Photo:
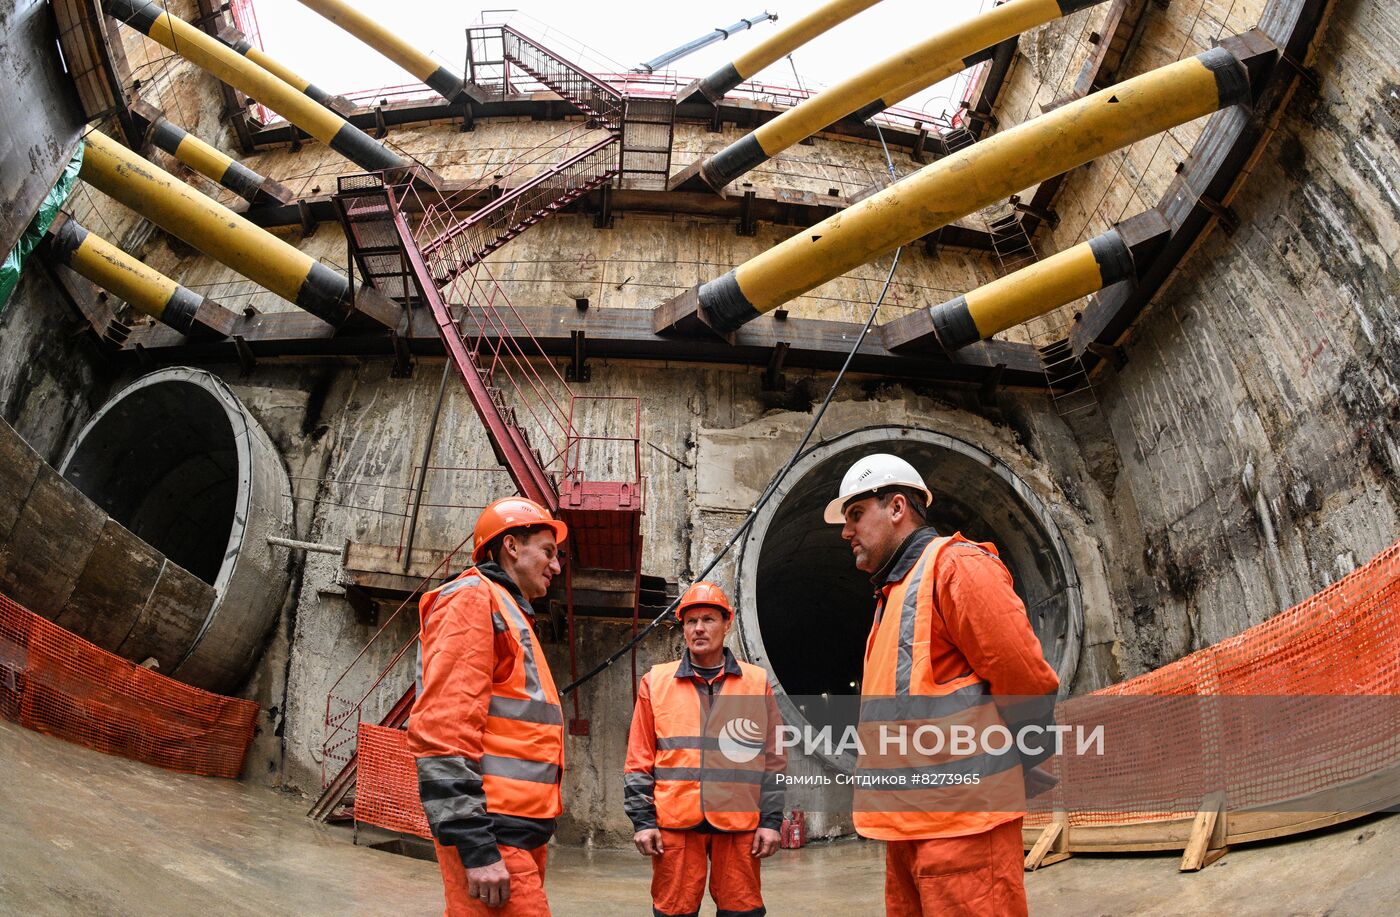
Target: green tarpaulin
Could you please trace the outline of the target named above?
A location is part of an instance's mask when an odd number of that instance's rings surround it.
[[[24,261],[44,237],[77,181],[84,148],[80,143],[56,184],[44,198],[38,210],[14,247],[8,254],[0,268],[0,314],[4,310],[19,279]]]

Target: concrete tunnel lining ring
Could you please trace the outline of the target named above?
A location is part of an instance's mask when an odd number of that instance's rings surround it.
[[[1003,506],[1012,503],[1040,529],[1027,535],[1027,544],[1037,550],[1062,580],[1057,591],[1040,599],[1043,604],[1063,594],[1063,616],[1055,621],[1064,632],[1053,648],[1060,658],[1046,658],[1060,677],[1062,694],[1068,688],[1077,667],[1084,627],[1080,584],[1071,553],[1045,503],[1008,465],[979,447],[952,436],[925,429],[888,425],[860,429],[825,441],[805,452],[759,514],[741,547],[736,576],[735,599],[738,612],[740,646],[749,660],[770,669],[772,686],[785,722],[803,726],[809,722],[783,684],[783,674],[765,645],[763,620],[758,608],[759,581],[773,575],[764,569],[765,543],[784,516],[789,497],[801,490],[813,472],[839,465],[842,469],[861,455],[884,449],[900,453],[900,448],[947,453],[954,463],[972,463],[985,474],[984,481],[1003,491]],[[846,772],[854,768],[853,755],[820,756],[826,764]],[[813,524],[823,526],[819,510],[813,514]],[[861,616],[861,628],[869,626],[869,616]],[[1013,568],[1020,584],[1022,574]],[[935,502],[941,496],[935,486]]]
[[[270,610],[280,607],[287,583],[270,560],[272,549],[261,536],[291,534],[290,482],[276,449],[228,386],[210,372],[188,367],[173,367],[144,375],[112,396],[79,431],[59,467],[59,472],[109,511],[118,499],[130,504],[127,519],[117,519],[129,528],[151,494],[202,449],[212,447],[232,455],[234,471],[222,484],[233,484],[233,500],[228,512],[228,535],[216,573],[212,576],[190,570],[212,586],[217,596],[169,674],[176,674],[196,654],[221,656],[220,646],[202,645],[219,616],[233,614],[261,629]],[[218,443],[205,440],[172,444],[172,462],[154,473],[155,480],[132,477],[129,468],[115,471],[126,493],[103,492],[109,484],[98,475],[113,456],[149,435],[142,423],[163,415],[184,420],[194,437],[206,436],[209,429],[217,429]],[[260,645],[262,633],[241,635],[251,644]],[[232,655],[252,647],[227,647]],[[238,609],[225,608],[227,601],[234,601]],[[150,486],[146,493],[139,492],[142,484]],[[214,523],[224,525],[222,515]]]

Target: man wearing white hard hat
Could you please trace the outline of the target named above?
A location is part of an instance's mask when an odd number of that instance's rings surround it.
[[[979,736],[989,727],[1015,732],[1025,724],[1047,721],[1059,681],[1045,659],[1008,572],[990,543],[975,543],[957,534],[941,538],[926,520],[933,497],[919,472],[903,458],[876,453],[858,460],[843,477],[838,495],[826,506],[824,521],[841,525],[859,570],[871,575],[877,607],[866,649],[859,730],[863,742],[855,776],[854,823],[861,836],[887,841],[885,895],[888,915],[1025,915],[1021,828],[1026,796],[1048,787],[1051,779],[1033,766],[1049,754],[1027,755],[1016,746],[1002,754],[926,741],[898,744],[903,729],[926,727],[948,734],[967,725]]]

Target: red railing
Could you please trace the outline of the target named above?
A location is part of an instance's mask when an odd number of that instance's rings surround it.
[[[467,64],[468,80],[489,94],[505,97],[517,91],[519,83],[533,81],[553,91],[573,104],[585,113],[600,120],[611,130],[621,130],[624,97],[618,90],[532,39],[507,25],[471,27],[467,31],[468,59]]]
[[[617,136],[610,135],[558,164],[536,175],[466,218],[455,218],[449,205],[435,205],[426,209],[418,234],[422,252],[439,281],[448,282],[518,234],[589,191],[612,180],[619,173]]]
[[[322,787],[328,787],[355,765],[358,729],[362,722],[381,722],[383,715],[371,715],[367,721],[364,712],[377,696],[384,697],[387,683],[393,680],[400,686],[387,688],[388,694],[399,699],[392,704],[379,703],[379,707],[387,712],[403,703],[405,694],[413,689],[414,673],[404,671],[404,659],[416,659],[417,628],[397,644],[386,663],[380,663],[382,647],[404,629],[400,620],[407,608],[416,608],[420,594],[469,562],[468,536],[443,558],[429,575],[419,580],[411,594],[399,604],[331,686],[327,694],[321,755]],[[369,679],[369,685],[362,690],[350,687]]]

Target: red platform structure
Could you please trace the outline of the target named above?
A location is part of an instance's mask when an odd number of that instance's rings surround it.
[[[479,188],[449,194],[375,173],[340,178],[336,206],[349,243],[351,260],[366,282],[408,309],[430,309],[448,358],[462,382],[497,459],[519,493],[543,505],[569,525],[564,581],[571,677],[578,676],[574,629],[574,581],[581,570],[630,577],[632,629],[639,627],[644,483],[640,471],[640,398],[577,394],[532,336],[484,259],[516,236],[586,194],[610,187],[619,176],[626,106],[622,94],[507,26],[473,31],[472,79],[483,79],[488,66],[500,67],[499,92],[512,92],[511,68],[557,93],[590,118],[584,125],[564,132],[501,174],[519,180],[511,189],[493,186],[483,207]],[[362,722],[402,729],[413,701],[413,687],[394,689],[409,678],[407,660],[415,657],[416,633],[396,648],[377,675],[370,660],[383,659],[382,643],[403,632],[397,621],[421,591],[466,566],[468,552],[459,544],[392,614],[328,693],[323,751],[323,794],[309,814],[324,819],[343,813],[354,789],[359,762],[357,743]],[[587,735],[588,727],[575,697],[570,731]],[[497,41],[499,60],[488,60],[482,46]]]

